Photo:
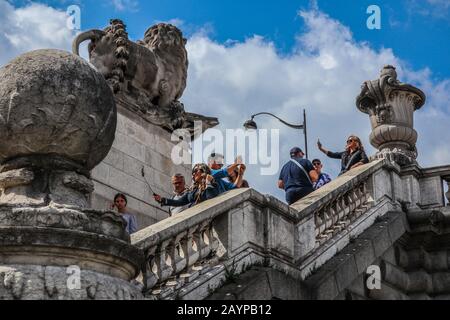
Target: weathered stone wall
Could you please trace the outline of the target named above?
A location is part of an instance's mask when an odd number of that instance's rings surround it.
[[[91,173],[95,186],[95,190],[91,197],[91,207],[97,209],[106,209],[111,205],[114,195],[119,192],[126,194],[128,198],[128,210],[137,216],[139,230],[168,217],[167,209],[159,206],[153,199],[151,192],[141,174],[141,170],[144,165],[146,177],[155,193],[165,196],[172,195],[172,188],[170,180],[171,175],[178,173],[183,174],[189,184],[191,173],[191,165],[174,165],[170,157],[173,147],[178,142],[172,142],[170,133],[163,129],[148,122],[126,108],[118,102],[117,106],[118,110],[117,128],[114,143],[108,155]]]

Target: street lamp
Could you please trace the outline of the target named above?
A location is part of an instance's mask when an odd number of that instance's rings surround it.
[[[306,112],[307,111],[303,110],[303,124],[296,125],[288,123],[275,115],[271,113],[266,112],[262,112],[252,115],[250,120],[245,121],[244,125],[244,128],[249,129],[253,129],[253,130],[257,129],[257,125],[255,121],[254,120],[255,117],[259,115],[268,115],[274,117],[287,126],[296,129],[303,129],[305,142],[305,146],[306,158],[308,158],[307,136],[306,116]]]

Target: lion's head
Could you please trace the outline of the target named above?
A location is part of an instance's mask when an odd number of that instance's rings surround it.
[[[146,44],[144,45],[154,51],[160,51],[160,52],[176,54],[179,59],[187,59],[187,54],[185,46],[187,40],[183,37],[182,33],[176,26],[169,24],[164,23],[160,23],[149,28],[145,33],[143,42]]]
[[[187,39],[183,38],[182,32],[175,26],[170,24],[160,23],[149,28],[145,33],[144,38],[144,42],[150,47],[154,48],[158,48],[162,46],[179,47],[184,47]]]

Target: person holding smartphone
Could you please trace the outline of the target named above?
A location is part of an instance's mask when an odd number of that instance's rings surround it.
[[[319,140],[317,141],[317,145],[320,151],[321,151],[329,157],[336,159],[341,159],[341,170],[339,176],[350,170],[369,162],[368,158],[364,150],[364,148],[360,138],[355,135],[350,135],[347,140],[346,146],[344,151],[340,152],[333,152],[329,151],[324,148]]]
[[[177,199],[170,199],[159,196],[161,195],[155,194],[153,195],[154,199],[163,206],[167,206],[178,207],[187,205],[191,207],[199,203],[213,198],[220,194],[219,187],[211,173],[210,169],[205,163],[195,164],[192,171],[192,175],[193,183],[188,192],[185,193],[181,198]]]

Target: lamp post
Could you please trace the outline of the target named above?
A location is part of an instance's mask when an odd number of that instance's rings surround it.
[[[249,129],[257,129],[257,125],[255,121],[254,120],[255,117],[259,115],[268,115],[273,117],[280,121],[282,123],[289,127],[296,129],[303,129],[305,142],[305,150],[306,158],[308,158],[307,134],[306,117],[306,112],[307,111],[303,110],[303,124],[295,125],[296,124],[291,124],[283,120],[275,115],[271,113],[266,112],[262,112],[252,115],[250,120],[248,120],[243,124],[244,128]]]

